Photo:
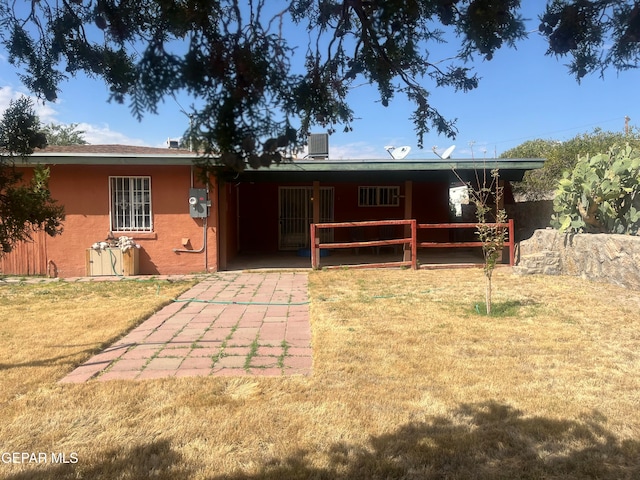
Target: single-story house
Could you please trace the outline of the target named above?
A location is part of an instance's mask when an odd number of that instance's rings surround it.
[[[211,175],[209,185],[203,185],[194,163],[197,155],[186,150],[109,145],[77,145],[73,146],[52,146],[33,154],[23,167],[27,174],[34,164],[45,164],[50,170],[50,188],[52,197],[65,207],[64,232],[55,238],[39,234],[0,260],[1,274],[53,274],[62,277],[120,274],[183,274],[224,270],[241,256],[251,253],[269,255],[309,248],[309,224],[313,222],[347,222],[388,219],[416,219],[421,223],[446,223],[450,221],[449,189],[457,179],[453,169],[464,179],[473,179],[479,170],[498,168],[505,183],[505,203],[513,202],[508,182],[521,179],[525,171],[542,167],[543,159],[442,160],[350,160],[308,159],[282,163],[266,168],[236,172],[221,168]],[[115,244],[120,237],[129,237],[138,247],[119,257]],[[348,229],[337,229],[326,233],[335,241],[351,241],[356,234]],[[450,234],[443,230],[423,233],[436,241],[448,239]],[[363,229],[357,236],[376,235]]]

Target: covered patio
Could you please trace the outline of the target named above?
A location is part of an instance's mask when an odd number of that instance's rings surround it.
[[[449,197],[450,188],[460,184],[460,180],[474,184],[478,178],[490,178],[490,170],[499,169],[505,204],[514,202],[509,182],[521,180],[525,171],[542,167],[544,159],[494,159],[481,161],[472,159],[399,160],[298,160],[255,170],[239,172],[218,171],[219,187],[218,205],[220,214],[219,245],[220,270],[260,268],[311,268],[311,225],[335,222],[352,222],[414,219],[420,224],[448,224],[462,219],[452,219]],[[374,264],[406,259],[406,250],[399,244],[397,249],[372,247],[333,250],[321,259],[320,266]],[[482,263],[481,248],[421,248],[416,255],[421,268],[446,264],[472,265]],[[447,244],[458,241],[458,233],[445,228],[420,231],[419,242]],[[353,233],[345,229],[329,229],[322,234],[321,242],[354,242]],[[379,232],[369,228],[363,241],[380,239]],[[465,241],[475,240],[473,232],[467,231]],[[393,238],[401,237],[404,227],[398,227]]]

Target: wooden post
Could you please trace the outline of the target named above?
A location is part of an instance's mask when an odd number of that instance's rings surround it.
[[[404,229],[404,233],[405,237],[411,235],[413,239],[411,245],[403,244],[403,261],[410,261],[415,262],[418,260],[413,257],[415,254],[413,246],[417,239],[418,238],[414,238],[413,223],[411,225],[407,225]],[[404,207],[404,220],[412,220],[412,189],[413,183],[410,179],[405,182],[405,192],[404,198],[405,202]],[[409,258],[410,254],[412,258]]]
[[[310,242],[311,264],[313,270],[318,269],[318,251],[316,243],[316,226],[314,222],[310,226]]]
[[[514,222],[513,218],[508,220],[509,228],[509,242],[508,242],[510,254],[510,263],[509,261],[510,266],[515,266],[515,241],[514,226]]]
[[[317,244],[319,244],[319,240],[320,236],[317,228],[314,225],[320,223],[320,205],[321,201],[320,192],[320,181],[313,181],[312,214],[313,218],[312,231],[313,235],[310,239],[312,254],[312,259],[315,254],[315,264],[311,267],[315,269],[319,268],[320,253]]]
[[[320,223],[320,203],[321,199],[320,190],[320,181],[313,181],[313,196],[312,200],[313,210],[312,215],[313,213],[313,223]]]
[[[417,262],[417,221],[412,218],[410,227],[411,231],[411,255],[412,269],[417,270],[418,267]]]
[[[227,270],[228,254],[228,241],[227,234],[229,226],[228,223],[228,199],[229,191],[226,185],[218,178],[216,178],[216,187],[217,200],[212,207],[212,211],[217,208],[217,225],[215,229],[215,238],[218,243],[216,267],[216,271]]]

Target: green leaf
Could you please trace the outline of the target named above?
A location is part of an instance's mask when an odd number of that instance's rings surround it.
[[[558,229],[562,232],[566,231],[570,226],[571,224],[571,217],[567,215],[568,216],[561,217],[560,228]]]

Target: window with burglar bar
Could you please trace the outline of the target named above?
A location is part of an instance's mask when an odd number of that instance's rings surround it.
[[[111,206],[110,210],[111,226],[111,231],[128,232],[153,232],[152,218],[150,177],[110,177],[110,192]]]
[[[361,186],[359,189],[358,206],[362,207],[365,206],[399,206],[399,193],[400,195],[399,187],[395,186],[374,186],[368,187]]]

